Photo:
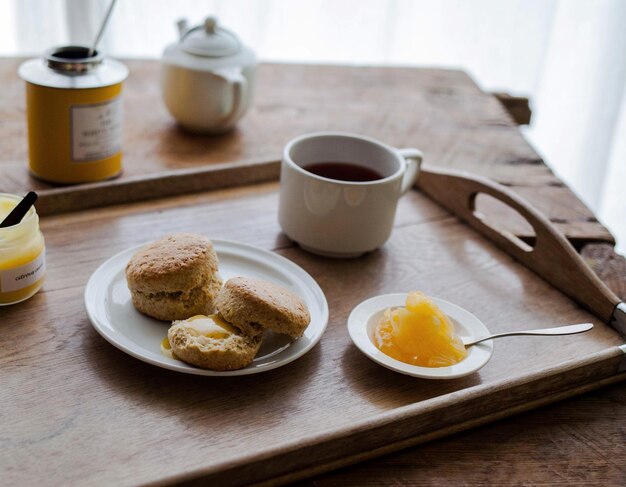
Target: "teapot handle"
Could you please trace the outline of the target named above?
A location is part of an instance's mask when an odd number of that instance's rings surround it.
[[[223,126],[228,127],[236,122],[245,109],[245,105],[243,102],[243,98],[247,88],[247,81],[240,68],[224,70],[215,71],[214,74],[223,78],[232,87],[233,93],[233,100],[232,107],[229,112],[223,119],[220,124]]]

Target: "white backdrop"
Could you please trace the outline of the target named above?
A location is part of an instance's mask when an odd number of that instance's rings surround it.
[[[501,90],[530,97],[533,103],[533,123],[524,133],[561,178],[567,182],[617,236],[619,250],[626,253],[626,197],[622,196],[626,182],[626,0],[617,0],[187,0],[119,0],[101,47],[111,56],[159,58],[164,46],[176,39],[175,21],[182,16],[197,24],[207,15],[217,15],[223,24],[234,31],[266,61],[458,67],[467,70],[485,90]],[[108,0],[0,0],[0,55],[36,55],[52,45],[90,42],[108,5]]]

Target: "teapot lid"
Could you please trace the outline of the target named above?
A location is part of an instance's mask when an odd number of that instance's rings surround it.
[[[181,33],[180,45],[183,50],[194,55],[206,57],[222,57],[236,54],[241,48],[241,44],[238,38],[231,32],[219,26],[215,17],[207,17],[202,25],[193,28]]]

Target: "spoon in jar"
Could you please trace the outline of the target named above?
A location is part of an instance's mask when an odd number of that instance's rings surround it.
[[[509,332],[491,335],[479,338],[471,337],[460,337],[463,343],[466,348],[484,341],[509,336],[549,336],[566,335],[582,333],[590,330],[594,327],[592,323],[582,323],[579,324],[541,329]]]
[[[116,0],[112,0],[106,13],[101,25],[98,33],[92,45],[88,51],[87,57],[91,57],[95,54],[97,46],[104,32],[109,20],[116,2]]]
[[[26,195],[0,223],[0,228],[3,228],[11,226],[16,225],[21,222],[23,218],[33,205],[39,196],[36,193],[31,191]]]

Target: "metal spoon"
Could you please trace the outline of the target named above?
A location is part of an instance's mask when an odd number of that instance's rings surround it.
[[[594,327],[592,323],[583,323],[579,324],[557,327],[541,329],[510,332],[496,334],[480,338],[470,337],[461,337],[462,342],[466,348],[484,341],[509,336],[533,336],[537,335],[548,336],[566,335],[582,333],[590,330]]]
[[[106,13],[102,23],[99,31],[92,46],[89,50],[87,56],[90,57],[94,55],[96,51],[96,48],[102,36],[107,25],[115,4],[117,0],[112,0]]]

